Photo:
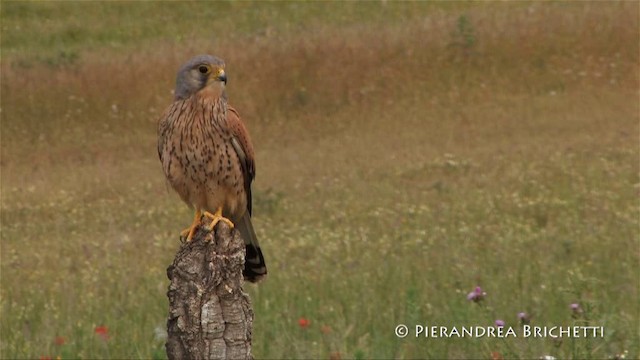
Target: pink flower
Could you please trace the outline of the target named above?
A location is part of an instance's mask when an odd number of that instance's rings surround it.
[[[480,286],[476,286],[476,288],[466,296],[469,301],[477,302],[475,303],[482,301],[486,295],[486,291],[485,293]]]
[[[574,318],[578,318],[583,313],[583,309],[581,307],[579,303],[572,303],[570,306],[570,307],[572,311],[572,317]]]
[[[530,323],[530,319],[529,315],[525,312],[521,312],[519,313],[518,314],[518,318],[522,324],[528,324]]]

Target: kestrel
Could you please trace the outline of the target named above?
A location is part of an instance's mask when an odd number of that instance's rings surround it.
[[[181,233],[190,242],[195,231],[201,224],[202,215],[212,220],[208,225],[211,230],[220,220],[236,227],[242,236],[246,246],[246,260],[243,274],[246,280],[256,282],[267,274],[266,265],[251,222],[251,184],[255,176],[254,150],[248,133],[236,110],[228,104],[225,88],[227,81],[224,62],[219,58],[209,55],[201,55],[193,58],[181,67],[177,75],[174,101],[165,112],[159,122],[158,131],[158,152],[165,176],[172,187],[187,204],[195,208],[195,215],[191,226]]]

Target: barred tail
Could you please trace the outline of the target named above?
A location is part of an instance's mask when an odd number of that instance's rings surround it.
[[[245,280],[254,283],[259,281],[266,276],[267,270],[264,258],[262,253],[254,230],[252,225],[249,213],[247,211],[240,221],[236,225],[242,236],[246,246],[245,266],[243,273]]]

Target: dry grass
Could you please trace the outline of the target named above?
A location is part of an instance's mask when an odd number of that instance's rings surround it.
[[[159,5],[156,16],[139,25],[134,19],[151,5],[94,5],[84,18],[69,20],[75,12],[63,4],[3,3],[1,131],[2,309],[1,357],[35,357],[48,354],[72,357],[163,357],[162,341],[154,338],[154,328],[163,328],[166,310],[164,270],[177,250],[177,233],[190,219],[189,210],[167,191],[155,152],[155,121],[170,100],[175,68],[192,54],[211,51],[226,59],[230,75],[229,96],[246,120],[258,151],[255,220],[272,271],[266,283],[250,288],[256,313],[255,352],[258,357],[326,358],[338,351],[343,358],[488,357],[493,350],[507,357],[606,357],[629,350],[629,357],[638,356],[638,254],[638,202],[638,5],[634,3],[517,3],[395,4],[231,4],[161,27],[174,14],[191,13],[199,3]],[[553,341],[549,339],[399,340],[392,334],[396,324],[485,325],[500,317],[516,327],[515,313],[531,312],[537,325],[567,325],[588,320],[571,318],[568,303],[583,303],[589,322],[607,327],[605,339]],[[466,302],[465,295],[478,283],[490,294],[484,308]],[[108,324],[112,337],[106,342],[92,334],[94,327]],[[116,31],[113,19],[124,12],[122,25],[130,33]],[[194,41],[169,41],[164,36],[172,31]],[[298,329],[298,316],[311,319],[310,328]],[[34,32],[49,29],[48,38],[35,40]],[[208,27],[212,11],[235,16],[220,16]],[[66,345],[53,345],[55,336],[65,336]],[[19,34],[12,30],[17,23],[30,30]]]

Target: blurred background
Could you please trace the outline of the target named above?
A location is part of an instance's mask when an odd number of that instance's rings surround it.
[[[542,358],[637,358],[639,354],[639,83],[639,4],[635,2],[347,2],[3,2],[1,8],[1,175],[0,358],[164,358],[168,279],[165,272],[180,245],[177,234],[191,222],[192,213],[166,185],[156,151],[156,121],[171,101],[176,71],[190,56],[213,53],[227,62],[229,100],[246,122],[257,152],[257,176],[254,185],[254,222],[269,268],[269,278],[257,286],[247,285],[255,312],[253,352],[256,358]],[[519,331],[523,321],[535,326],[604,325],[605,337],[585,339],[519,338],[403,338],[394,335],[395,325],[492,326],[499,320]],[[480,302],[466,299],[478,285],[486,294]]]

